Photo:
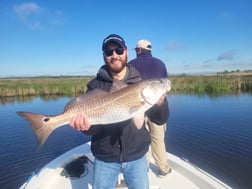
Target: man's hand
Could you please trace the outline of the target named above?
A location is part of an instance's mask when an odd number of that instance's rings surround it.
[[[88,121],[86,115],[84,113],[80,113],[78,114],[74,117],[72,119],[70,123],[70,126],[75,129],[81,131],[85,131],[89,130],[89,129],[91,126]]]

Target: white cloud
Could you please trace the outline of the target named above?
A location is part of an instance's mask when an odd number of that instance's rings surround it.
[[[45,30],[49,30],[54,29],[60,26],[61,26],[64,21],[64,16],[63,12],[59,10],[51,11],[38,5],[38,4],[31,2],[27,3],[24,3],[18,4],[14,6],[14,11],[17,16],[22,22],[25,26],[32,30],[40,30],[38,31]]]
[[[168,43],[167,48],[170,52],[171,51],[177,50],[183,48],[183,45],[179,44],[178,42],[172,41]]]
[[[41,12],[42,10],[43,9],[39,7],[36,3],[31,2],[29,3],[22,3],[18,5],[15,5],[14,8],[15,13],[21,18],[25,18],[34,15],[32,14],[37,14]]]
[[[227,51],[222,53],[218,56],[217,60],[221,61],[222,60],[232,60],[236,57],[238,50],[229,50],[231,51]]]

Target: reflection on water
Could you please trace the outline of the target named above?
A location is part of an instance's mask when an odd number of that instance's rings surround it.
[[[50,95],[36,96],[28,95],[30,96],[22,96],[6,97],[0,97],[0,105],[11,104],[9,103],[21,102],[19,103],[23,102],[32,101],[36,98],[40,98],[44,101],[47,102],[51,100],[57,100],[63,97],[64,96],[54,95]],[[72,98],[72,96],[67,96],[70,98]],[[66,97],[65,95],[64,97]]]
[[[35,96],[19,96],[17,97],[0,97],[0,105],[10,104],[11,103],[18,102],[22,102],[31,101],[35,98],[37,97]]]
[[[199,95],[171,94],[169,93],[167,97],[169,102],[170,110],[170,115],[166,135],[166,140],[167,150],[172,153],[185,158],[194,164],[205,170],[236,188],[246,189],[251,187],[252,183],[251,178],[252,166],[252,120],[251,116],[252,108],[252,94],[212,95],[201,94]],[[52,133],[43,147],[38,149],[36,139],[32,130],[24,119],[15,114],[17,110],[54,114],[62,111],[65,105],[72,97],[46,96],[41,97],[31,96],[25,97],[12,97],[0,98],[1,103],[0,107],[1,123],[0,131],[1,135],[0,142],[0,184],[1,188],[18,188],[28,178],[32,171],[40,168],[50,161],[66,151],[88,140],[88,137],[75,130],[67,126],[59,128]]]

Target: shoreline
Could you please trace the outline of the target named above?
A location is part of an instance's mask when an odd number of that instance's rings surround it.
[[[16,78],[18,77],[8,78],[0,78],[0,97],[27,96],[33,96],[56,95],[67,95],[78,96],[86,91],[86,84],[95,76],[60,76],[58,77],[54,76],[48,77],[24,77]],[[171,92],[188,93],[222,93],[245,92],[252,92],[252,72],[246,73],[240,72],[238,73],[234,73],[210,75],[173,75],[169,76],[169,80],[171,80],[172,86]]]

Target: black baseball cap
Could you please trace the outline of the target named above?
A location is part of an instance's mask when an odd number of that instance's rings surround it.
[[[110,35],[106,37],[103,41],[102,48],[103,52],[105,50],[108,44],[112,42],[117,44],[121,47],[123,48],[127,48],[127,47],[123,38],[120,36],[116,34],[110,34]]]

